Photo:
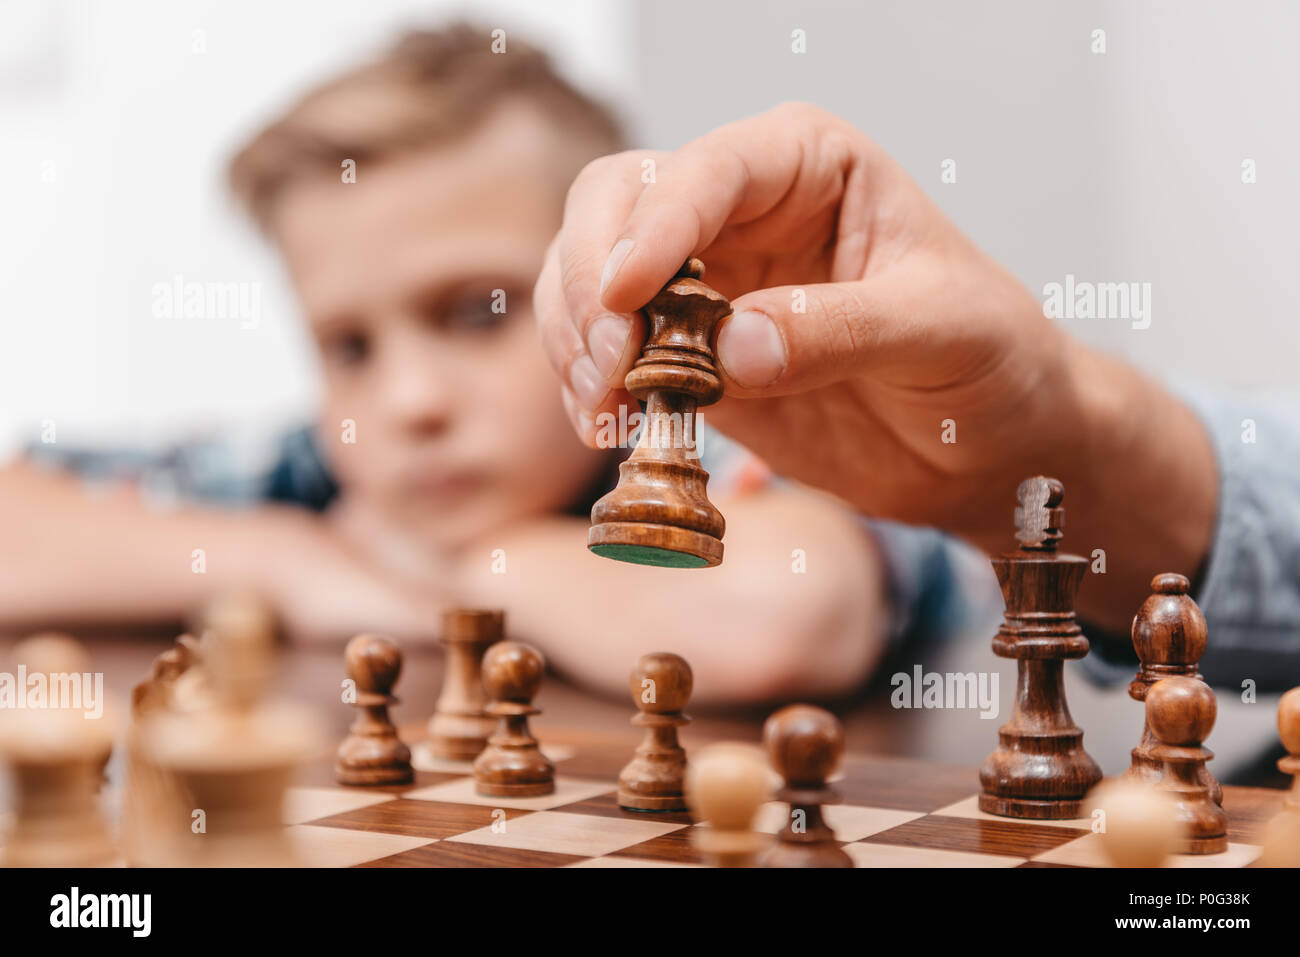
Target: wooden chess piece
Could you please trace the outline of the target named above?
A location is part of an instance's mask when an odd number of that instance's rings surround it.
[[[388,709],[399,701],[391,692],[401,672],[402,654],[396,644],[386,637],[364,634],[353,638],[346,647],[345,658],[348,674],[354,684],[355,698],[350,703],[359,710],[347,736],[338,748],[335,772],[339,784],[364,786],[405,784],[413,780],[410,750],[400,739]]]
[[[710,342],[715,328],[732,311],[726,299],[701,281],[704,265],[693,258],[687,261],[669,284],[644,307],[650,326],[643,352],[624,380],[627,391],[647,404],[639,442],[629,458],[621,464],[618,485],[593,506],[587,547],[597,555],[637,564],[690,568],[720,565],[725,521],[706,496],[708,474],[699,464],[695,449],[696,409],[717,402],[723,394]]]
[[[237,596],[219,600],[210,608],[202,644],[203,665],[211,682],[213,704],[198,711],[156,714],[142,729],[143,748],[148,760],[177,779],[193,806],[181,809],[182,823],[190,830],[173,850],[177,857],[168,864],[204,867],[292,867],[303,863],[291,842],[282,817],[285,795],[296,769],[322,749],[317,716],[298,707],[265,703],[263,698],[271,677],[275,621],[262,604]]]
[[[477,794],[488,796],[532,796],[553,793],[555,786],[553,764],[541,751],[529,729],[528,718],[541,712],[531,704],[541,684],[545,665],[540,653],[526,644],[507,641],[492,645],[483,658],[483,683],[491,700],[486,710],[488,714],[500,719],[500,728],[489,737],[487,745],[474,762],[474,775]]]
[[[791,705],[771,715],[764,724],[763,741],[773,767],[786,783],[775,796],[789,805],[788,820],[762,861],[763,867],[853,867],[853,861],[837,842],[833,830],[823,819],[822,806],[839,802],[839,796],[826,782],[839,766],[844,750],[843,730],[837,718],[826,710],[806,705]]]
[[[1140,662],[1139,670],[1129,687],[1129,696],[1142,703],[1150,686],[1165,677],[1182,676],[1201,680],[1198,665],[1207,643],[1207,627],[1203,614],[1189,594],[1190,582],[1184,575],[1164,572],[1151,580],[1151,593],[1134,617],[1131,630],[1133,645]],[[1157,784],[1163,775],[1162,764],[1150,754],[1157,741],[1145,722],[1139,745],[1131,751],[1131,764],[1125,778]],[[1215,804],[1222,804],[1222,788],[1206,767],[1202,766],[1202,783],[1209,787]]]
[[[646,728],[646,734],[633,759],[619,775],[618,805],[628,810],[653,811],[687,810],[684,792],[686,754],[678,742],[677,728],[689,722],[690,718],[682,713],[692,692],[693,676],[689,664],[677,654],[653,653],[642,656],[630,674],[629,687],[639,711],[631,720],[634,725]]]
[[[12,818],[7,834],[0,836],[0,867],[106,867],[119,862],[97,795],[115,731],[111,710],[102,702],[68,700],[83,692],[86,657],[80,645],[63,635],[40,635],[23,641],[13,649],[19,672],[30,670],[15,686],[24,699],[0,710],[0,754],[9,768],[12,785]],[[46,675],[45,694],[39,700],[31,697],[34,674]],[[76,692],[70,681],[76,677]]]
[[[1075,725],[1068,710],[1064,686],[1064,660],[1084,657],[1090,646],[1075,618],[1074,600],[1088,564],[1083,557],[1056,552],[1064,521],[1063,486],[1059,481],[1038,475],[1019,484],[1015,517],[1018,550],[991,560],[1005,600],[1004,621],[991,645],[996,655],[1017,659],[1017,687],[1012,717],[999,731],[999,744],[980,769],[979,810],[1001,816],[1049,820],[1080,818],[1086,793],[1101,780],[1101,770],[1083,748],[1083,732]]]
[[[1227,850],[1227,815],[1212,799],[1210,791],[1199,772],[1202,765],[1214,755],[1202,745],[1213,727],[1217,710],[1215,694],[1204,682],[1188,677],[1169,677],[1156,682],[1146,692],[1147,721],[1157,741],[1150,753],[1163,763],[1164,773],[1158,788],[1171,794],[1176,800],[1178,817],[1187,829],[1180,851],[1187,854],[1214,854]]]
[[[444,615],[442,641],[446,651],[442,691],[428,725],[430,751],[436,757],[449,760],[471,761],[483,750],[497,722],[484,711],[487,702],[481,678],[482,657],[488,648],[503,639],[504,615],[502,611],[468,610],[451,610]]]
[[[97,704],[86,696],[95,694],[93,683],[87,684],[86,677],[91,675],[89,657],[81,643],[69,635],[58,632],[42,632],[26,637],[13,647],[13,660],[30,675],[39,674],[43,676],[49,697],[48,706],[93,709]],[[111,735],[103,744],[104,749],[98,761],[97,790],[107,781],[106,769],[112,755]],[[62,702],[54,700],[61,689],[67,692],[71,700]]]
[[[684,793],[694,819],[704,825],[690,829],[692,842],[710,867],[753,867],[759,853],[769,842],[767,836],[754,830],[754,820],[760,807],[768,800],[770,793],[770,774],[762,752],[751,744],[721,743],[708,746],[698,752],[685,773]]]
[[[1152,784],[1123,777],[1100,785],[1089,794],[1089,805],[1094,816],[1100,815],[1103,825],[1099,835],[1103,851],[1114,867],[1156,868],[1167,866],[1171,855],[1177,852],[1185,839],[1184,826],[1171,795]]]
[[[1264,848],[1260,861],[1261,866],[1278,867],[1300,867],[1300,688],[1292,688],[1280,698],[1278,710],[1278,726],[1280,738],[1288,754],[1278,761],[1278,767],[1284,773],[1292,776],[1292,782],[1283,800],[1283,809],[1267,825],[1262,843]]]
[[[144,746],[144,728],[153,717],[169,713],[191,713],[212,703],[206,679],[201,676],[199,640],[185,633],[178,637],[174,645],[155,657],[149,676],[133,687],[131,697],[131,720],[126,733],[124,796],[122,810],[121,842],[123,856],[128,866],[163,866],[176,859],[175,849],[189,832],[188,809],[194,807],[194,801],[185,794],[178,778],[152,763]]]

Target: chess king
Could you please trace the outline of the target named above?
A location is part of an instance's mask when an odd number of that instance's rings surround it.
[[[1019,549],[991,560],[1007,606],[1003,623],[993,641],[994,654],[1017,659],[1017,691],[1011,720],[999,730],[999,745],[981,767],[979,808],[987,813],[1020,818],[1061,820],[1082,817],[1085,794],[1102,779],[1099,767],[1082,747],[1083,732],[1074,724],[1067,707],[1063,679],[1064,660],[1085,657],[1090,646],[1075,618],[1074,600],[1088,564],[1085,558],[1056,552],[1064,524],[1063,485],[1057,480],[1037,475],[1020,483],[1015,519]]]

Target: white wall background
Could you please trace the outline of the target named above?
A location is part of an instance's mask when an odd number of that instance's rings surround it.
[[[35,437],[41,421],[54,420],[59,443],[163,443],[204,431],[266,432],[309,415],[315,398],[314,368],[289,290],[275,258],[241,219],[223,190],[224,162],[248,135],[311,85],[387,42],[402,27],[435,23],[461,11],[487,26],[517,27],[550,48],[568,75],[618,105],[630,98],[629,7],[620,0],[500,0],[468,6],[425,0],[303,0],[275,3],[145,0],[116,3],[27,0],[0,9],[0,455]],[[238,320],[153,319],[151,288],[180,274],[188,281],[261,283],[261,321],[255,329],[240,328]]]
[[[1150,282],[1153,324],[1143,331],[1121,321],[1077,320],[1068,325],[1081,336],[1159,373],[1238,386],[1295,384],[1300,351],[1300,55],[1300,5],[1283,0],[1225,3],[1192,0],[1045,2],[1041,0],[908,0],[904,2],[752,0],[715,3],[661,0],[639,4],[640,118],[650,143],[671,148],[720,124],[790,100],[810,100],[853,121],[896,157],[962,228],[1036,292],[1072,273],[1080,280]],[[1258,183],[1242,185],[1240,165],[1246,157],[1257,161]],[[1090,53],[1091,32],[1100,27],[1106,33],[1106,54]],[[957,160],[957,183],[940,183],[940,163]],[[791,53],[791,31],[807,32],[807,53]]]

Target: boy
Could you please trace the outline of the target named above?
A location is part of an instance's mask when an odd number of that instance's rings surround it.
[[[756,460],[716,438],[701,442],[711,498],[727,518],[726,560],[718,570],[696,572],[628,566],[591,556],[584,547],[589,506],[613,485],[622,450],[587,449],[572,433],[532,320],[531,291],[574,175],[591,159],[621,147],[611,116],[557,77],[542,54],[512,38],[508,54],[491,54],[487,32],[462,25],[407,35],[383,56],[314,91],[242,149],[230,167],[233,189],[283,255],[319,352],[325,395],[316,429],[287,438],[281,459],[238,510],[192,504],[162,512],[140,495],[157,466],[124,470],[133,481],[91,498],[75,479],[26,463],[4,472],[0,624],[176,621],[216,590],[251,587],[265,593],[295,637],[344,636],[363,630],[420,638],[436,632],[440,611],[451,606],[503,607],[513,635],[539,644],[557,670],[587,684],[625,695],[628,666],[644,651],[680,652],[696,669],[697,702],[743,703],[848,693],[870,673],[886,642],[884,572],[870,534],[840,503],[805,489],[768,483]],[[201,469],[179,469],[181,481],[199,499],[210,490]],[[796,548],[806,557],[806,574],[791,571]],[[355,162],[355,182],[341,181],[346,160]],[[595,368],[573,371],[596,387]]]

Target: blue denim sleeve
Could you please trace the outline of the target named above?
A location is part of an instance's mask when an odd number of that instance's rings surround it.
[[[1214,450],[1219,476],[1218,504],[1211,550],[1194,597],[1207,619],[1208,643],[1199,668],[1208,683],[1221,687],[1240,688],[1248,678],[1262,694],[1300,685],[1300,395],[1275,393],[1233,396],[1208,389],[1174,388],[1201,420]],[[1092,652],[1082,662],[1084,673],[1095,682],[1129,681],[1135,669],[1135,655],[1121,661],[1104,643],[1094,642]]]
[[[1212,549],[1196,598],[1208,622],[1208,644],[1200,669],[1211,684],[1239,687],[1246,678],[1254,680],[1259,691],[1277,691],[1300,685],[1300,395],[1275,393],[1236,397],[1186,389],[1182,396],[1200,417],[1213,444],[1219,470],[1219,501]]]

